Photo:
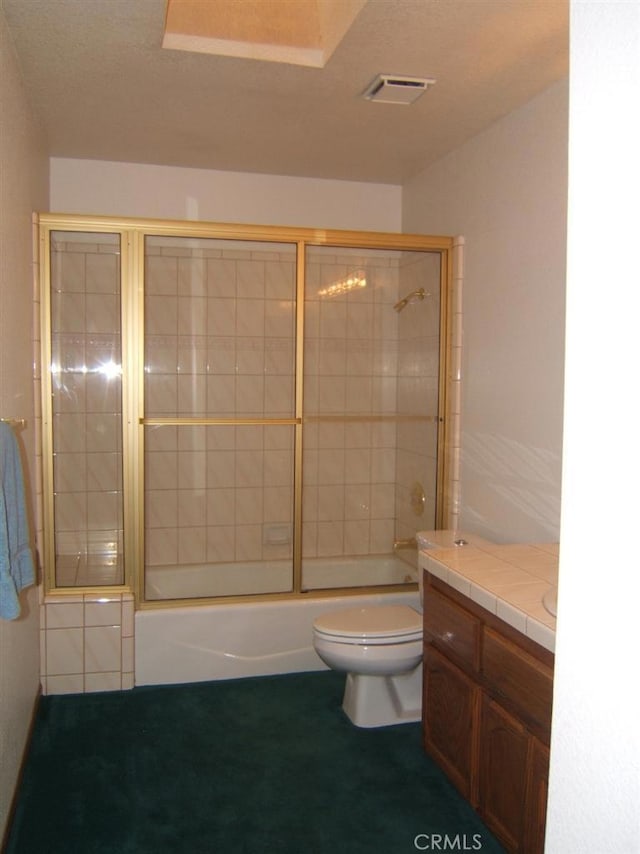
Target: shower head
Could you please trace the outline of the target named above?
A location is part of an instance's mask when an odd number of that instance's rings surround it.
[[[430,297],[432,294],[425,292],[425,288],[420,288],[411,292],[393,306],[394,310],[398,312],[402,311],[408,304],[418,301],[422,301],[426,297]]]

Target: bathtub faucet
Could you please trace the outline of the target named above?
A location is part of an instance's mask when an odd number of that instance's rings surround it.
[[[393,546],[393,550],[396,551],[403,549],[418,549],[417,541],[415,537],[411,538],[394,540]]]

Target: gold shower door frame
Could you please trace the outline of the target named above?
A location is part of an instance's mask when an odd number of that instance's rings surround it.
[[[43,508],[45,591],[68,595],[127,590],[135,593],[136,607],[155,608],[183,604],[300,598],[304,596],[334,596],[335,589],[302,591],[302,479],[304,355],[304,328],[306,252],[307,246],[439,253],[440,257],[440,306],[439,399],[437,421],[436,528],[444,527],[448,511],[447,382],[451,337],[449,315],[452,274],[453,238],[445,236],[267,226],[57,214],[39,214],[39,253],[41,290],[42,426]],[[296,246],[295,387],[295,409],[293,418],[144,418],[144,238],[155,236],[285,243]],[[227,596],[215,599],[204,598],[144,600],[144,426],[158,425],[251,426],[289,425],[294,427],[293,583],[291,592]],[[56,231],[112,234],[120,236],[121,260],[122,422],[124,561],[124,582],[118,586],[57,587],[55,572],[55,550],[53,456],[51,293],[51,234]],[[409,584],[339,588],[340,596],[382,589],[387,592],[411,589]]]

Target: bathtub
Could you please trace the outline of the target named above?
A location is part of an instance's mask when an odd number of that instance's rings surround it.
[[[404,592],[377,593],[349,596],[314,597],[312,593],[302,599],[171,607],[137,611],[135,617],[135,685],[172,684],[327,669],[312,647],[312,622],[319,613],[338,608],[383,604],[402,604],[419,607],[419,593],[414,589]],[[406,563],[394,557],[315,560],[304,568],[308,587],[319,589],[342,585],[400,584],[410,579],[417,580],[417,573]],[[178,581],[181,596],[189,595],[184,585],[203,583],[202,575],[212,571],[212,567],[162,568],[147,569],[147,597],[153,591],[156,598],[172,598],[178,595]],[[242,584],[249,584],[252,573],[270,574],[270,592],[282,578],[280,562],[274,562],[274,566],[234,565],[233,572],[221,573],[227,576],[237,571]],[[218,593],[203,594],[201,586],[193,586],[191,595],[226,595]],[[212,576],[222,576],[216,568]],[[253,586],[244,592],[257,592]],[[234,594],[240,584],[236,580]],[[280,589],[289,590],[288,583]]]
[[[291,590],[291,562],[283,560],[260,562],[242,562],[227,564],[147,567],[145,577],[145,596],[147,600],[160,600],[286,592]],[[392,555],[306,559],[303,564],[303,581],[305,591],[341,587],[355,587],[405,583],[417,580],[416,570],[402,560]]]

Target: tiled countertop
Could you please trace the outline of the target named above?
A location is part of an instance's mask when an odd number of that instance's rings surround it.
[[[541,599],[548,589],[557,585],[558,555],[558,544],[517,544],[497,545],[475,536],[456,532],[437,531],[417,535],[421,548],[428,541],[428,549],[420,548],[420,568],[426,570],[550,651],[554,651],[556,619],[545,609]],[[467,545],[453,546],[453,538],[467,540]]]

